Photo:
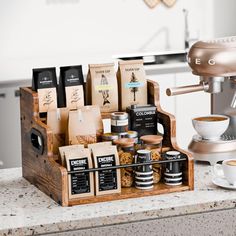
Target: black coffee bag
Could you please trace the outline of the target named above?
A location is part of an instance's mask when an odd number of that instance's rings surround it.
[[[67,107],[70,109],[76,109],[79,107],[84,106],[85,97],[84,90],[84,79],[81,65],[76,65],[78,66],[70,66],[60,67],[59,89],[59,106],[62,107]]]

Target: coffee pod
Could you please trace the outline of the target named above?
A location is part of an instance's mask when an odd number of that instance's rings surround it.
[[[169,162],[165,164],[164,179],[164,183],[167,185],[173,185],[171,186],[181,185],[182,183],[182,163],[177,161],[173,162]],[[181,157],[181,153],[177,151],[169,151],[165,153],[164,158],[167,160],[173,160],[180,159]]]
[[[138,150],[137,152],[136,163],[146,163],[151,161],[151,151],[149,150],[142,149],[144,150]],[[152,165],[142,165],[144,166],[140,165],[142,166],[137,166],[136,168],[136,172],[141,172],[145,173],[153,171],[152,170]]]
[[[177,177],[182,176],[182,172],[173,174],[165,172],[164,175],[168,177],[169,178],[173,178]]]
[[[145,182],[138,181],[135,181],[135,183],[136,185],[145,186],[153,184],[153,180]]]
[[[178,182],[182,182],[182,177],[176,178],[165,178],[167,177],[164,178],[165,182],[171,182],[175,183]]]
[[[149,189],[153,188],[153,181],[145,182],[145,183],[137,181],[136,180],[135,185],[136,188],[146,190],[144,189]]]
[[[173,186],[177,186],[182,184],[182,181],[178,181],[174,182],[176,181],[165,180],[165,184],[168,185]]]
[[[180,173],[182,168],[180,167],[182,167],[180,162],[176,161],[177,162],[170,162],[166,163],[165,168],[165,173],[170,174],[176,174]],[[180,159],[181,157],[181,153],[177,151],[167,151],[164,156],[166,160],[173,160]]]
[[[148,190],[153,188],[153,184],[149,186],[144,186],[146,187],[142,186],[135,185],[136,188],[142,190]]]
[[[153,178],[151,179],[135,179],[135,183],[141,183],[145,184],[151,182],[153,183]]]
[[[153,180],[153,176],[147,176],[149,177],[141,176],[135,176],[135,179],[138,181],[143,181],[141,182],[149,181]]]
[[[135,171],[135,175],[137,176],[144,177],[152,177],[153,175],[153,171],[147,172],[141,172]]]

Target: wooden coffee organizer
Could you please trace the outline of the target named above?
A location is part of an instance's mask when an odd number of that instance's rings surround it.
[[[148,104],[155,104],[157,108],[159,123],[163,125],[164,130],[163,147],[168,147],[173,150],[177,150],[181,152],[185,159],[183,166],[183,184],[179,186],[168,186],[163,183],[156,184],[152,190],[139,190],[134,187],[128,188],[122,188],[121,194],[112,194],[100,196],[95,196],[87,198],[68,200],[68,174],[67,169],[59,164],[56,157],[52,154],[53,146],[53,136],[52,132],[48,126],[39,119],[38,98],[37,93],[30,88],[21,88],[21,97],[20,101],[21,117],[21,129],[22,151],[22,165],[23,177],[53,199],[62,206],[69,206],[122,199],[133,198],[155,195],[166,193],[176,192],[188,190],[193,190],[194,186],[193,159],[191,155],[177,146],[176,141],[176,122],[174,116],[163,111],[160,106],[159,97],[159,86],[156,82],[148,81]]]

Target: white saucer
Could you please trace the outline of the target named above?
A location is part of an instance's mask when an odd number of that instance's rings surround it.
[[[229,189],[236,190],[236,186],[230,185],[226,179],[224,178],[216,177],[215,176],[212,180],[213,183],[218,186],[224,188]]]

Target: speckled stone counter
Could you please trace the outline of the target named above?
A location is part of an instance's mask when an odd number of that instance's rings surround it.
[[[195,190],[183,192],[147,197],[136,199],[123,200],[70,207],[61,207],[39,190],[21,177],[21,168],[6,169],[0,170],[0,235],[29,235],[33,234],[68,235],[88,235],[124,235],[130,233],[134,235],[194,235],[193,230],[194,225],[198,225],[208,236],[210,231],[214,235],[222,234],[229,235],[236,235],[235,219],[236,209],[236,191],[223,189],[216,186],[211,182],[212,175],[211,166],[203,164],[195,164]],[[200,232],[195,228],[196,234]],[[222,228],[224,224],[226,229]]]

